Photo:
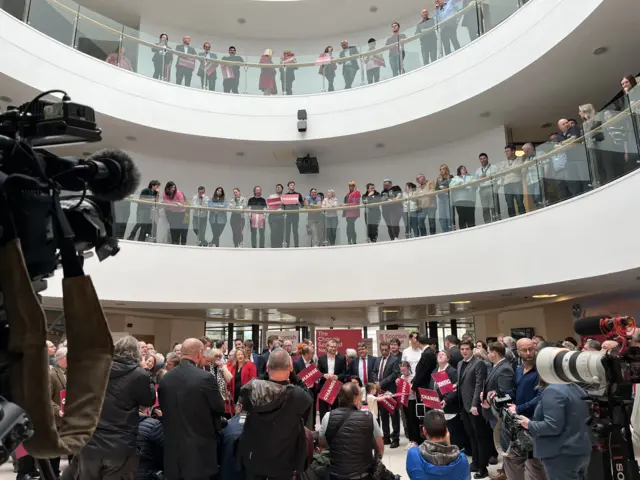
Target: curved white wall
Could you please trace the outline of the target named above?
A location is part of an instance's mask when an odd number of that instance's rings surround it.
[[[620,272],[640,267],[640,250],[637,245],[640,234],[640,223],[634,219],[636,206],[640,200],[640,170],[598,190],[542,210],[493,224],[431,237],[386,243],[338,247],[262,250],[209,249],[123,242],[120,254],[100,264],[93,258],[87,262],[86,269],[93,278],[99,297],[104,301],[149,303],[177,308],[238,305],[266,307],[271,306],[363,302],[449,296],[545,285]],[[60,275],[51,280],[45,301],[54,301],[61,296]],[[381,276],[386,271],[395,272],[397,281],[383,280]],[[479,245],[484,247],[481,254],[470,254]]]
[[[433,114],[470,99],[499,84],[534,62],[558,44],[576,28],[601,4],[603,0],[536,0],[530,2],[510,18],[478,40],[433,65],[373,86],[346,91],[298,97],[262,97],[208,93],[153,81],[145,77],[118,69],[57,43],[4,13],[0,11],[0,63],[5,74],[23,83],[42,91],[63,86],[75,101],[93,106],[97,111],[110,116],[157,129],[198,136],[259,141],[289,141],[302,139],[295,129],[297,109],[306,108],[313,126],[303,139],[320,139],[350,135],[387,128]]]

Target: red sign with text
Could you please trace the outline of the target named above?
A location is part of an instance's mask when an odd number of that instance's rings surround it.
[[[155,386],[156,396],[156,400],[152,408],[160,407],[159,406],[158,387],[160,385],[156,384]]]
[[[305,384],[309,388],[315,384],[318,380],[322,378],[322,374],[313,363],[306,368],[297,375]]]
[[[299,202],[300,198],[298,194],[283,194],[282,197],[282,203],[285,205],[299,205]]]
[[[326,354],[326,343],[328,339],[335,339],[337,342],[337,348],[338,352],[344,355],[347,348],[356,349],[358,343],[362,341],[362,331],[359,329],[350,330],[346,329],[335,329],[331,330],[316,330],[316,352],[318,357]]]
[[[378,402],[377,400],[378,405],[383,407],[384,408],[391,414],[395,411],[397,403],[395,399],[391,396],[381,396],[383,397],[378,397]]]
[[[60,410],[63,414],[64,412],[66,400],[66,389],[60,391]]]
[[[398,401],[402,403],[406,407],[408,407],[408,403],[410,390],[410,383],[405,380],[399,377],[396,381]]]
[[[273,198],[267,198],[266,200],[269,210],[276,210],[282,207],[282,199],[279,197],[275,197]]]
[[[332,405],[336,399],[339,392],[343,384],[343,383],[337,380],[333,381],[326,381],[318,396],[319,400],[321,400],[330,405]]]
[[[420,388],[419,389],[420,399],[423,404],[428,408],[435,409],[441,409],[441,402],[437,392],[438,391]]]
[[[432,374],[432,377],[434,380],[436,388],[444,395],[454,391],[454,387],[446,372],[442,371],[443,372],[437,372]]]

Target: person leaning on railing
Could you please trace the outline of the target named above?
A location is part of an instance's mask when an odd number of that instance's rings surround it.
[[[223,80],[223,88],[225,93],[234,93],[238,95],[239,91],[238,89],[240,80],[240,67],[236,65],[228,65],[222,64],[221,69]],[[236,54],[236,49],[234,46],[230,46],[228,50],[229,54],[220,60],[231,62],[243,63],[244,61],[242,57]]]
[[[244,213],[240,212],[233,212],[231,215],[230,222],[232,231],[234,247],[239,248],[243,242],[243,232],[245,224],[245,220]],[[229,208],[233,209],[244,210],[247,206],[247,200],[242,196],[239,188],[233,188],[233,197],[229,202]]]
[[[466,167],[462,165],[458,167],[456,176],[450,181],[451,197],[452,203],[458,215],[458,226],[460,229],[469,228],[475,226],[475,206],[476,190],[474,185],[465,187],[464,185],[474,180],[473,176],[469,175]]]
[[[335,90],[334,83],[335,77],[335,73],[337,69],[337,63],[331,61],[333,58],[333,47],[328,45],[318,59],[320,63],[319,74],[325,77],[328,83],[328,91],[331,92]]]
[[[153,55],[152,60],[154,67],[154,71],[153,78],[165,81],[170,81],[171,73],[171,67],[173,59],[173,55],[172,51],[168,46],[168,41],[169,37],[166,33],[162,33],[159,38],[159,41],[156,48],[152,48]]]
[[[427,235],[426,223],[427,217],[429,222],[429,235],[435,235],[436,231],[436,226],[435,217],[436,213],[435,196],[432,192],[435,192],[435,183],[431,180],[426,178],[424,174],[420,173],[416,176],[417,190],[419,195],[417,216],[419,236],[422,237]]]
[[[479,159],[481,166],[475,172],[475,179],[482,179],[486,178],[487,180],[481,183],[478,188],[480,200],[482,207],[484,224],[487,224],[495,220],[499,220],[500,212],[499,205],[499,201],[497,193],[498,184],[496,179],[492,178],[498,174],[498,167],[490,163],[488,155],[484,152],[479,154]]]
[[[380,69],[385,66],[385,61],[383,56],[379,53],[374,53],[374,54],[363,56],[362,59],[363,63],[364,63],[367,75],[367,84],[377,83],[380,78]],[[376,49],[376,42],[374,38],[369,38],[368,43],[369,51],[372,51]]]
[[[355,228],[355,222],[360,216],[360,208],[350,208],[343,210],[343,216],[345,217],[347,225],[346,231],[348,244],[357,244],[357,236]],[[361,195],[358,189],[357,189],[355,181],[351,180],[348,184],[348,191],[344,198],[344,204],[347,206],[353,206],[360,205],[361,201]]]
[[[217,55],[211,51],[211,45],[208,41],[203,44],[203,51],[198,54],[202,58],[197,74],[201,79],[201,85],[202,89],[207,89],[211,91],[215,91],[217,76],[216,70],[217,70],[218,63],[213,60],[217,60]]]
[[[318,211],[313,213],[308,213],[308,222],[311,235],[311,247],[317,247],[322,245],[324,241],[324,214]],[[309,193],[304,202],[304,207],[313,210],[319,210],[322,206],[322,199],[315,188],[311,188]]]
[[[136,211],[136,216],[137,222],[131,231],[128,240],[132,241],[136,239],[136,235],[140,230],[140,241],[146,241],[146,239],[152,235],[153,227],[153,223],[157,221],[157,218],[153,218],[155,213],[151,204],[147,203],[138,203]],[[161,185],[158,180],[152,180],[149,183],[147,188],[143,189],[138,199],[149,202],[157,202],[159,198],[159,190]]]
[[[435,190],[443,193],[438,194],[436,199],[437,207],[437,217],[438,217],[442,232],[448,232],[452,230],[452,221],[450,200],[448,191],[450,182],[453,177],[450,172],[448,165],[444,164],[440,166],[440,172],[435,185]]]
[[[285,50],[280,60],[281,60],[282,67],[280,67],[280,76],[281,84],[283,92],[287,95],[292,95],[293,83],[295,79],[295,72],[298,68],[293,66],[297,63],[294,53],[290,50]]]
[[[623,109],[629,108],[629,118],[626,123],[628,124],[628,131],[625,154],[624,156],[625,162],[625,172],[627,173],[638,168],[640,161],[640,156],[639,152],[640,146],[640,87],[637,87],[637,82],[636,77],[629,75],[623,78],[621,82],[622,89],[624,94],[623,99]]]
[[[421,11],[422,21],[417,25],[415,33],[417,35],[421,34],[420,39],[421,50],[423,61],[423,65],[426,65],[437,60],[437,36],[435,26],[435,19],[429,15],[429,11],[426,8]]]
[[[365,206],[364,212],[365,216],[365,222],[367,226],[367,237],[369,242],[373,243],[377,242],[378,236],[379,226],[381,215],[380,209],[378,205],[381,200],[380,194],[377,192],[373,183],[368,183],[366,186],[366,190],[365,194],[362,198],[362,202]]]
[[[183,193],[177,189],[176,184],[172,181],[168,181],[164,189],[163,202],[165,205],[164,211],[169,225],[170,231],[171,243],[175,245],[185,245],[187,237],[187,229],[188,225],[185,224],[185,219],[187,214],[185,204],[185,197]]]
[[[359,70],[358,59],[354,58],[349,60],[342,61],[343,65],[343,75],[345,82],[345,89],[350,89],[356,76],[357,71]],[[339,58],[351,57],[359,54],[358,49],[354,46],[350,46],[346,40],[341,41],[342,50],[339,55]]]
[[[212,233],[212,239],[208,246],[220,247],[220,237],[227,223],[227,212],[219,209],[224,209],[228,207],[228,203],[225,199],[225,193],[223,187],[217,187],[209,203],[209,207],[215,209],[209,212],[209,222]]]
[[[185,86],[190,87],[192,77],[196,64],[195,59],[192,57],[197,55],[196,51],[190,44],[191,40],[190,36],[183,36],[183,44],[176,46],[175,50],[178,54],[178,60],[176,64],[176,84],[181,85],[183,81]],[[189,55],[190,56],[180,55],[181,52]]]
[[[461,47],[457,35],[457,22],[455,17],[456,9],[456,0],[436,0],[436,10],[435,17],[439,27],[442,46],[445,55],[449,55],[451,52],[451,47],[453,47],[453,51],[457,51]]]
[[[192,228],[197,238],[198,246],[207,246],[206,235],[208,211],[204,207],[208,207],[210,199],[205,193],[205,186],[199,186],[197,194],[193,196],[191,205],[202,208],[195,208],[192,212]]]
[[[500,165],[500,171],[507,171],[501,177],[499,182],[502,186],[509,217],[520,215],[525,213],[524,202],[522,176],[522,169],[518,168],[523,163],[521,159],[516,156],[516,148],[514,144],[507,144],[504,149],[506,158]]]
[[[332,247],[336,243],[338,220],[337,211],[333,210],[325,210],[325,215],[326,237],[328,242]],[[322,207],[326,209],[335,209],[338,205],[338,200],[335,195],[335,190],[329,189],[327,191],[327,195],[322,202]]]

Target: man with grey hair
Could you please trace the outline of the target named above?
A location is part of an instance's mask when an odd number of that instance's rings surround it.
[[[602,347],[599,341],[592,339],[588,339],[584,344],[582,351],[601,351]]]
[[[178,365],[180,361],[180,357],[175,353],[171,352],[167,354],[165,362],[164,369],[168,371],[174,368]]]
[[[505,359],[512,365],[514,372],[520,364],[520,360],[519,356],[517,352],[516,341],[513,337],[509,336],[504,336],[502,342],[506,349]]]
[[[243,387],[240,394],[243,407],[248,413],[246,423],[240,441],[240,453],[243,465],[247,473],[247,478],[256,479],[290,480],[297,477],[296,473],[304,472],[306,456],[306,436],[304,427],[312,406],[312,396],[302,381],[294,374],[292,360],[289,354],[283,349],[277,349],[271,352],[267,364],[268,380],[253,380]]]
[[[142,358],[138,340],[131,336],[125,336],[114,344],[114,356],[102,410],[98,424],[93,436],[79,454],[79,467],[78,478],[85,480],[112,479],[133,479],[137,470],[138,462],[136,442],[139,420],[138,413],[141,407],[150,407],[156,402],[156,392],[149,373],[139,366]]]

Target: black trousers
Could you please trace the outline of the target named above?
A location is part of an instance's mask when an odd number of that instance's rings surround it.
[[[367,70],[367,78],[368,84],[376,83],[379,81],[380,77],[380,67],[375,67],[377,68],[372,68]]]
[[[344,66],[343,70],[343,74],[345,82],[345,89],[350,89],[352,86],[354,80],[357,73],[357,69],[349,68]]]
[[[181,85],[184,78],[184,85],[190,87],[191,85],[191,81],[193,73],[193,70],[187,67],[177,66],[176,69],[176,84]]]
[[[327,76],[326,74],[325,77],[327,79],[328,85],[328,91],[330,92],[335,91],[334,83],[335,77],[335,73],[334,73]]]
[[[470,453],[472,450],[469,439],[465,431],[463,424],[460,413],[452,419],[447,421],[447,428],[450,434],[450,438],[451,444],[458,446],[461,449],[465,449],[465,452]]]
[[[380,414],[381,424],[384,438],[389,438],[393,441],[395,440],[399,441],[400,427],[400,417],[399,410],[396,409],[393,414],[389,414],[389,412],[381,406],[379,410]],[[392,429],[390,432],[390,428],[389,421],[391,418],[391,425]]]
[[[220,245],[220,237],[225,228],[226,223],[216,223],[214,217],[215,214],[210,214],[209,221],[210,219],[210,224],[212,232],[212,240],[210,245],[214,245],[218,248]]]
[[[402,73],[403,69],[402,64],[402,60],[403,60],[400,54],[390,54],[389,57],[389,62],[392,70],[392,74],[394,78],[395,77]]]
[[[329,245],[335,245],[336,243],[337,232],[338,222],[338,217],[336,216],[331,217],[329,215],[326,219],[326,235]]]
[[[269,215],[270,235],[270,248],[283,248],[284,232],[284,216],[279,214]]]
[[[203,217],[193,217],[193,230],[197,237],[199,245],[207,245],[206,239],[207,221],[208,220],[207,215]]]
[[[259,248],[264,248],[265,244],[265,229],[263,228],[251,228],[251,238],[252,248],[256,248],[257,246],[257,238],[255,237],[259,236]]]
[[[508,213],[509,217],[513,217],[519,214],[525,213],[523,190],[523,186],[521,181],[517,182],[504,184],[504,191],[505,201],[507,205]],[[515,210],[517,205],[517,211]]]
[[[147,236],[151,237],[152,233],[152,223],[148,222],[143,223],[136,223],[130,233],[128,239],[133,240],[146,241]],[[137,237],[138,230],[140,233],[139,237]]]
[[[181,245],[185,245],[187,237],[187,227],[184,223],[186,212],[181,212],[167,211],[166,214],[169,223],[171,240],[172,244]]]
[[[318,403],[318,408],[320,415],[320,422],[322,422],[322,420],[326,414],[330,411],[331,411],[331,406],[325,402],[321,400]]]
[[[451,52],[451,46],[453,46],[453,51],[457,51],[460,47],[460,44],[457,37],[457,23],[453,21],[449,21],[441,27],[441,40],[445,55],[449,55]]]
[[[109,458],[101,456],[95,452],[90,452],[85,449],[78,454],[79,462],[78,478],[85,480],[134,480],[138,465],[138,457],[135,451],[125,456],[117,458]]]
[[[291,214],[286,216],[285,227],[285,241],[290,248],[291,244],[290,241],[291,237],[291,233],[293,233],[293,240],[295,248],[299,247],[299,214]]]
[[[346,230],[348,244],[356,244],[357,242],[357,236],[355,228],[355,223],[358,217],[347,217],[346,220],[347,225]]]
[[[234,247],[238,247],[242,244],[243,240],[243,232],[245,224],[245,218],[240,214],[233,213],[231,216],[230,221],[232,232]]]
[[[491,447],[493,444],[492,432],[485,419],[481,415],[475,416],[469,412],[463,411],[461,415],[464,428],[471,445],[473,462],[480,472],[487,470],[489,462]]]
[[[239,79],[231,78],[227,79],[223,79],[223,89],[225,93],[233,93],[238,94]]]
[[[373,243],[377,242],[378,237],[379,225],[377,224],[367,224],[367,234],[369,241]]]
[[[423,65],[427,65],[431,62],[437,61],[437,36],[426,35],[421,38],[421,49],[423,61]]]
[[[463,204],[459,204],[455,206],[455,208],[458,214],[458,228],[462,229],[476,226],[475,225],[475,208],[473,205]]]
[[[408,400],[408,406],[403,408],[407,423],[407,433],[410,441],[418,444],[422,443],[420,435],[420,420],[416,415],[416,400]]]
[[[402,210],[383,209],[383,216],[387,227],[388,233],[390,240],[394,240],[399,237],[400,233],[400,220],[402,216]]]

